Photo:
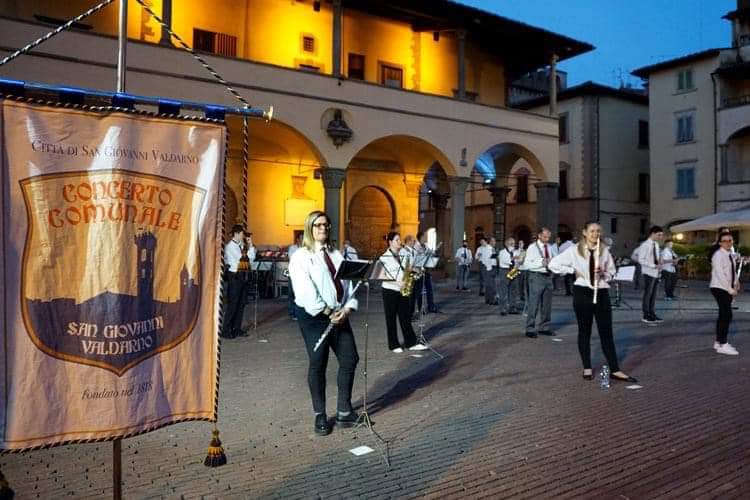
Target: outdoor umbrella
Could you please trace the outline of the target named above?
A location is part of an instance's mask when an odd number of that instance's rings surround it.
[[[722,227],[729,227],[733,229],[743,227],[750,227],[750,206],[733,210],[707,215],[687,222],[670,227],[671,233],[693,231],[706,231],[717,230]]]

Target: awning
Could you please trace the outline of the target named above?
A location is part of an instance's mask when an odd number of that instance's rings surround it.
[[[750,206],[734,210],[717,213],[698,218],[691,221],[680,224],[670,227],[670,232],[705,231],[717,230],[722,227],[728,227],[732,229],[743,227],[750,227]]]

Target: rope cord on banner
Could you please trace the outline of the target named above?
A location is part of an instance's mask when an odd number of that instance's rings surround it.
[[[0,60],[0,66],[1,66],[11,61],[19,56],[28,52],[37,46],[43,43],[63,31],[69,28],[74,24],[102,9],[114,1],[115,0],[103,0],[103,1],[76,17],[59,26],[54,30],[50,32]]]

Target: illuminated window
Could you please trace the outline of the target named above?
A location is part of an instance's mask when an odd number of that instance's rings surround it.
[[[212,53],[223,56],[236,57],[237,37],[231,35],[203,30],[194,27],[193,34],[193,47],[195,50]]]
[[[359,54],[349,53],[348,58],[348,76],[350,79],[363,80],[365,79],[365,56]]]
[[[380,66],[380,83],[386,86],[396,88],[403,88],[403,71],[401,68],[381,63]]]
[[[309,35],[304,35],[302,38],[302,45],[303,51],[311,53],[315,53],[315,39],[313,36]]]

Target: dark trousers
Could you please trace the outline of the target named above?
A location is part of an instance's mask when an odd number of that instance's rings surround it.
[[[383,288],[382,291],[387,331],[388,347],[391,350],[401,346],[398,340],[397,329],[397,317],[401,328],[404,340],[404,347],[411,347],[417,343],[416,336],[411,324],[410,297],[403,297],[399,291]]]
[[[246,288],[247,282],[243,279],[239,273],[226,272],[227,290],[227,306],[223,318],[222,333],[222,337],[229,338],[233,338],[240,335],[244,311]]]
[[[732,303],[733,297],[725,290],[718,288],[710,288],[711,291],[719,307],[719,314],[716,325],[716,341],[722,344],[727,343],[729,328],[732,318]]]
[[[665,296],[669,298],[674,298],[674,290],[675,290],[678,278],[678,274],[675,272],[662,271],[662,277],[664,284]]]
[[[295,304],[295,297],[291,279],[289,277],[288,282],[288,313],[290,317],[296,317]]]
[[[485,276],[483,270],[484,267],[480,261],[478,266],[479,272],[479,295],[483,295],[485,290]]]
[[[485,304],[497,304],[497,291],[496,280],[497,268],[493,267],[491,270],[487,270],[483,264],[480,264],[480,276],[483,276],[485,295]]]
[[[332,330],[317,351],[313,350],[314,346],[329,323],[329,318],[322,313],[312,317],[302,308],[295,305],[295,312],[305,344],[309,360],[308,377],[309,388],[315,413],[326,413],[326,373],[329,355],[329,348],[332,349],[337,358],[339,365],[337,380],[338,391],[337,410],[342,413],[351,412],[351,397],[355,371],[359,358],[353,333],[348,319]]]
[[[642,275],[641,270],[641,265],[637,263],[635,265],[636,268],[634,274],[634,289],[637,290],[639,289],[641,279]]]
[[[436,310],[434,300],[434,295],[433,291],[431,275],[429,272],[425,272],[423,279],[423,283],[424,289],[427,301],[427,309],[430,313]],[[421,311],[422,307],[422,294],[420,293],[417,297],[417,309]]]
[[[565,292],[566,296],[568,296],[572,295],[572,288],[575,276],[574,274],[565,274],[563,277],[564,286],[565,288]]]
[[[597,327],[603,352],[612,373],[620,370],[617,358],[612,329],[612,315],[608,289],[599,289],[597,297],[597,304],[593,304],[593,290],[587,287],[573,285],[573,303],[578,325],[578,347],[584,369],[592,369],[590,341],[592,333],[593,320],[596,319]]]
[[[509,280],[506,276],[510,269],[499,268],[498,285],[498,302],[500,307],[501,313],[515,313],[518,306],[518,289],[520,281],[519,277],[517,277],[513,280]]]
[[[528,271],[527,278],[528,287],[526,304],[527,308],[526,329],[527,334],[534,331],[545,332],[550,330],[552,298],[552,275]]]
[[[424,286],[424,276],[416,281],[415,279],[412,293],[410,296],[410,311],[412,316],[416,310],[421,311],[422,297],[422,293],[425,291]]]
[[[658,281],[660,281],[656,278],[643,274],[644,288],[642,302],[643,317],[647,319],[652,319],[656,316],[655,311],[655,304]]]

